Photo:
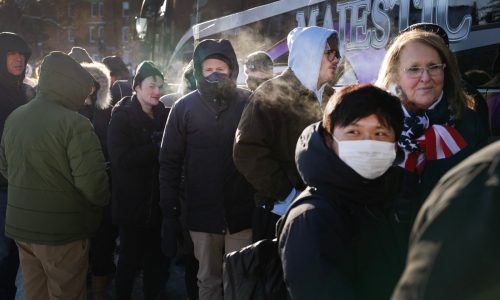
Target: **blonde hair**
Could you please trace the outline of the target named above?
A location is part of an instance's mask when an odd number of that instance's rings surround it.
[[[461,84],[461,78],[458,66],[454,55],[445,44],[441,37],[434,33],[416,29],[399,34],[392,42],[386,53],[379,72],[376,85],[387,90],[401,98],[402,92],[398,82],[398,77],[401,53],[405,46],[412,42],[417,42],[428,46],[436,50],[442,61],[447,66],[444,70],[444,81],[443,90],[444,96],[448,103],[452,115],[459,119],[464,109],[469,108],[474,109],[474,99],[463,91]]]

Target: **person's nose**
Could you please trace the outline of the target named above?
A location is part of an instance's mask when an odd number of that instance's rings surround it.
[[[420,80],[425,82],[430,80],[431,77],[429,73],[428,69],[424,68],[421,77],[420,75]]]
[[[331,63],[336,66],[339,64],[340,60],[340,58],[336,56],[334,56],[334,58],[330,60]]]
[[[14,58],[17,62],[21,62],[22,61],[24,56],[20,53],[15,53]]]
[[[361,139],[364,140],[369,140],[374,139],[371,133],[367,132],[361,134]]]

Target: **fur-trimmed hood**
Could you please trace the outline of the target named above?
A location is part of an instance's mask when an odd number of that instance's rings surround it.
[[[101,63],[95,62],[93,63],[81,63],[82,67],[86,69],[93,77],[99,84],[99,90],[97,91],[96,100],[94,104],[96,108],[101,109],[105,109],[111,106],[112,99],[110,91],[110,73],[107,67]],[[85,105],[90,105],[94,102],[88,96],[85,101]]]

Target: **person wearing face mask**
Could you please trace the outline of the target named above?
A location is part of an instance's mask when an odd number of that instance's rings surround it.
[[[297,171],[294,160],[295,146],[298,138],[305,127],[321,119],[322,111],[333,91],[326,83],[335,76],[340,59],[337,31],[313,26],[295,28],[288,35],[287,41],[289,50],[288,68],[280,75],[264,83],[256,90],[242,116],[236,135],[233,156],[238,169],[256,189],[255,202],[257,207],[254,224],[254,241],[266,238],[275,238],[275,223],[299,190],[303,190],[305,186]]]
[[[111,164],[112,194],[112,219],[114,224],[118,225],[120,244],[119,256],[115,277],[116,299],[131,299],[136,275],[141,267],[144,273],[143,280],[143,287],[144,299],[157,299],[162,295],[168,276],[169,259],[162,254],[161,247],[161,225],[162,219],[159,206],[158,157],[161,135],[166,122],[168,113],[164,106],[159,100],[162,95],[164,80],[163,75],[151,61],[144,61],[138,66],[133,82],[134,95],[130,97],[125,97],[116,104],[113,108],[108,130],[108,151]]]
[[[270,56],[266,52],[262,51],[257,51],[248,55],[244,67],[244,71],[247,77],[246,82],[247,86],[251,91],[255,91],[262,83],[272,78],[273,76],[273,62]]]
[[[199,299],[223,299],[222,288],[223,255],[249,245],[252,240],[251,222],[253,210],[253,188],[237,170],[233,162],[232,153],[235,133],[243,110],[248,102],[250,91],[236,87],[236,80],[239,70],[236,55],[229,40],[208,40],[201,41],[196,47],[193,56],[194,75],[198,89],[175,101],[164,132],[160,155],[160,204],[164,213],[162,249],[166,255],[172,257],[176,251],[176,220],[180,213],[181,178],[184,173],[185,195],[187,226],[194,245],[194,254],[199,263],[198,277]]]
[[[279,250],[286,286],[291,299],[388,299],[404,266],[405,251],[404,242],[395,232],[399,226],[394,216],[395,202],[399,187],[398,183],[402,170],[394,165],[397,154],[397,141],[403,128],[403,114],[398,98],[372,85],[346,86],[336,93],[329,102],[325,110],[323,121],[308,126],[298,140],[295,157],[298,170],[308,188],[294,201],[301,201],[292,206],[285,219],[280,220]]]
[[[405,116],[403,132],[397,143],[405,151],[405,157],[400,166],[405,169],[405,197],[407,201],[409,221],[413,220],[426,197],[438,181],[446,172],[465,158],[487,143],[488,131],[480,115],[475,109],[474,99],[462,91],[459,71],[455,58],[441,37],[433,32],[416,29],[401,33],[393,42],[387,51],[380,70],[376,84],[381,87],[399,96]]]

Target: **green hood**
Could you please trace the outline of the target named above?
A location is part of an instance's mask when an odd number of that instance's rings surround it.
[[[37,98],[47,101],[55,102],[73,111],[78,111],[83,104],[86,98],[90,93],[95,79],[77,62],[65,53],[56,51],[51,53],[45,57],[42,63],[38,87],[38,93]]]

